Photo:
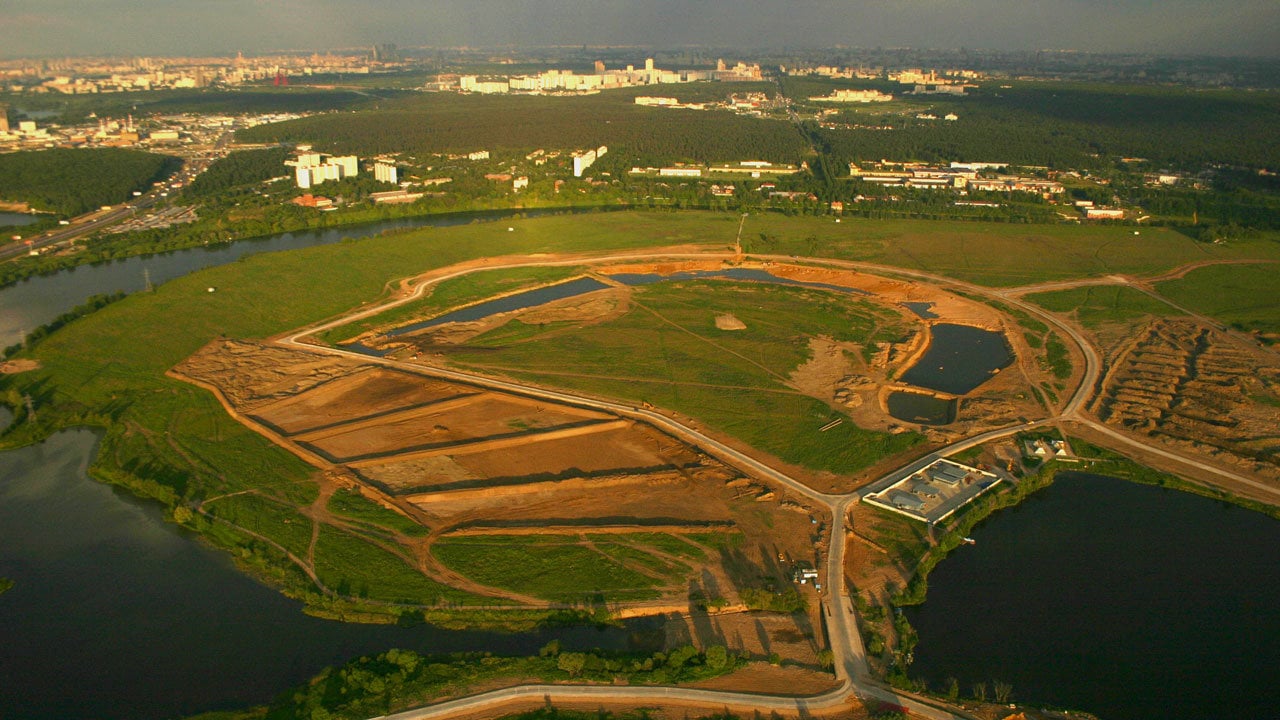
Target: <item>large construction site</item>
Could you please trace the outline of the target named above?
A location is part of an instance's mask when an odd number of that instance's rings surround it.
[[[375,363],[262,344],[225,340],[210,345],[175,369],[176,374],[215,390],[233,414],[277,443],[327,472],[326,476],[423,527],[423,536],[400,538],[404,555],[428,578],[475,595],[479,604],[543,606],[594,599],[608,604],[635,603],[632,613],[686,611],[694,588],[713,606],[742,606],[742,591],[785,588],[790,561],[815,561],[829,519],[802,499],[747,477],[699,450],[642,422],[601,411],[436,378]],[[474,578],[468,563],[452,559],[484,554],[465,551],[488,540],[496,547],[528,550],[530,544],[552,547],[568,562],[593,563],[615,575],[598,587],[584,586],[577,592],[558,592],[553,584],[533,583],[529,589],[483,570]]]

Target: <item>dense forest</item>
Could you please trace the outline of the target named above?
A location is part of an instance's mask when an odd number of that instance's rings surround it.
[[[152,183],[172,172],[181,163],[177,158],[132,150],[108,148],[104,149],[56,149],[0,154],[0,200],[27,202],[34,208],[69,215],[77,215],[104,205],[118,203],[130,197],[131,191],[147,190]]]
[[[881,159],[936,161],[996,161],[1057,168],[1096,169],[1113,166],[1120,157],[1141,157],[1161,167],[1197,170],[1216,163],[1258,168],[1280,168],[1280,96],[1232,91],[1204,91],[1179,88],[1060,83],[1021,83],[1014,85],[987,84],[965,97],[913,96],[911,102],[928,103],[932,115],[955,113],[960,119],[950,122],[916,118],[913,112],[879,120],[893,129],[812,129],[823,149],[839,161]],[[856,115],[848,111],[836,120],[851,121]]]
[[[263,181],[275,177],[288,175],[290,168],[285,167],[284,163],[290,156],[290,151],[285,146],[234,152],[217,160],[195,179],[187,191],[188,196],[200,198],[215,195],[234,187]]]
[[[632,93],[568,98],[519,96],[478,96],[441,93],[421,96],[412,102],[396,103],[398,109],[322,115],[238,131],[237,142],[308,142],[325,151],[356,153],[365,156],[388,152],[427,153],[458,153],[480,149],[512,150],[592,148],[603,144],[630,163],[659,165],[682,161],[707,162],[754,159],[797,164],[809,149],[801,133],[790,122],[743,117],[728,112],[675,110],[635,106]]]

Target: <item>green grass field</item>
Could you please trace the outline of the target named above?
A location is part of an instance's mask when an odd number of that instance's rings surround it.
[[[432,546],[433,554],[448,567],[482,584],[533,595],[548,600],[563,602],[623,601],[652,599],[660,596],[659,588],[668,584],[680,584],[693,569],[687,564],[663,559],[646,552],[644,538],[627,535],[589,535],[586,543],[577,535],[486,535],[442,538]],[[696,549],[687,544],[686,556],[693,557]],[[663,544],[664,553],[672,550],[671,544]]]
[[[1093,329],[1106,325],[1125,324],[1150,316],[1157,317],[1180,314],[1176,309],[1142,292],[1125,286],[1117,285],[1075,288],[1075,289],[1028,295],[1027,299],[1048,310],[1063,313],[1074,312],[1078,321],[1085,327]]]
[[[680,412],[785,460],[816,469],[851,473],[920,441],[918,434],[893,435],[863,430],[850,421],[821,434],[816,429],[841,416],[824,403],[787,387],[789,374],[811,357],[808,338],[823,335],[842,341],[861,342],[884,327],[898,334],[906,331],[899,317],[862,299],[837,293],[784,286],[720,281],[658,283],[634,289],[631,310],[615,320],[497,346],[486,334],[475,339],[483,351],[456,350],[449,356],[458,363],[490,372],[496,371],[638,403],[646,402]],[[716,328],[715,317],[730,312],[747,326],[744,330],[726,331]],[[502,328],[493,332],[504,338]]]
[[[18,409],[18,422],[3,434],[6,447],[33,442],[58,429],[86,424],[106,428],[92,474],[172,506],[253,488],[300,505],[314,500],[313,468],[227,416],[210,393],[163,374],[199,348],[220,337],[264,338],[330,317],[383,297],[388,282],[484,255],[633,249],[693,244],[729,249],[738,227],[739,216],[706,212],[620,212],[506,221],[421,230],[282,253],[257,255],[165,283],[151,293],[134,294],[51,334],[33,349],[18,354],[41,362],[41,369],[0,378],[0,396]],[[831,219],[779,215],[750,216],[743,237],[751,238],[756,252],[823,255],[921,268],[975,281],[1007,285],[1109,272],[1158,273],[1194,259],[1280,257],[1280,245],[1270,240],[1201,245],[1176,233],[1147,228],[1140,237],[1123,228],[848,220],[836,225]],[[781,455],[816,467],[860,468],[870,457],[889,455],[909,442],[901,436],[878,438],[861,433],[849,421],[820,436],[815,430],[834,417],[824,403],[774,388],[736,390],[675,384],[668,380],[709,375],[699,365],[708,356],[724,356],[722,349],[690,340],[687,332],[672,326],[650,330],[646,350],[664,353],[654,383],[556,377],[556,384],[655,404],[701,418],[708,426]],[[318,561],[332,575],[368,578],[370,597],[437,596],[437,590],[382,576],[340,558],[351,541],[329,540],[320,545]],[[765,369],[776,372],[803,349],[774,345],[777,354],[723,364],[730,377],[776,380]],[[1247,284],[1248,297],[1216,311],[1247,318],[1245,303],[1257,304],[1268,286],[1265,276]],[[26,422],[20,398],[29,393],[38,412],[38,422]],[[729,340],[742,357],[752,358],[750,340]],[[1266,319],[1266,306],[1248,310],[1260,323]],[[668,352],[678,334],[683,356]],[[587,359],[601,348],[585,347],[577,351]],[[460,289],[455,299],[477,291]],[[1169,292],[1188,297],[1178,285]],[[1201,282],[1200,270],[1187,281]]]
[[[411,604],[432,605],[443,602],[467,604],[483,604],[486,599],[448,587],[429,579],[398,556],[380,547],[330,527],[321,527],[316,549],[315,569],[322,582],[341,595],[351,595],[372,600]]]
[[[336,344],[375,328],[394,327],[433,317],[449,309],[470,304],[491,297],[554,282],[581,274],[582,267],[526,267],[472,273],[433,285],[423,297],[369,317],[333,328],[316,336],[325,342]]]
[[[390,534],[399,533],[412,537],[426,535],[430,530],[416,522],[365,497],[355,490],[340,489],[331,496],[327,509],[334,514],[367,525],[374,531]]]
[[[1215,318],[1224,323],[1243,330],[1271,334],[1280,333],[1280,265],[1272,264],[1208,266],[1191,271],[1183,278],[1159,283],[1156,288],[1160,294],[1189,309]]]
[[[240,494],[219,499],[206,505],[205,510],[215,517],[220,518],[274,541],[296,556],[306,558],[312,535],[312,521],[298,514],[293,508],[254,494]]]

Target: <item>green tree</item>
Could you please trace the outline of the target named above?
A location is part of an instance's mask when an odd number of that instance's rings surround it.
[[[709,668],[717,671],[723,669],[728,662],[728,653],[726,648],[721,645],[714,645],[707,648],[705,653],[706,663]]]
[[[575,678],[581,673],[585,666],[586,662],[586,655],[583,653],[562,653],[558,656],[557,663],[557,667],[561,670],[567,672],[570,676]]]

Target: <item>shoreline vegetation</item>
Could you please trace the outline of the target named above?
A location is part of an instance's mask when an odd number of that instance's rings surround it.
[[[1197,495],[1263,514],[1280,521],[1280,507],[1269,505],[1222,490],[1193,483],[1171,474],[1150,468],[1077,438],[1070,438],[1070,443],[1082,462],[1073,463],[1051,460],[1020,479],[1016,485],[1001,492],[984,496],[966,508],[936,542],[923,553],[905,587],[891,596],[889,602],[898,643],[886,673],[886,680],[895,687],[909,691],[931,694],[943,700],[955,701],[950,692],[928,687],[924,681],[910,676],[910,658],[919,638],[900,608],[927,603],[928,579],[931,571],[961,545],[972,530],[1002,510],[1015,507],[1034,494],[1053,485],[1060,472],[1083,472]],[[884,642],[875,629],[864,623],[862,630],[865,643]]]
[[[470,653],[441,656],[423,656],[411,651],[394,649],[377,655],[358,658],[341,666],[328,668],[303,685],[285,691],[267,705],[240,710],[201,714],[188,720],[301,720],[319,717],[354,720],[401,711],[464,694],[507,678],[526,682],[616,685],[683,685],[723,676],[746,665],[750,658],[730,652],[722,645],[713,645],[700,652],[692,644],[650,654],[600,651],[576,652],[562,651],[559,641],[551,641],[534,656],[499,657],[488,653]]]

